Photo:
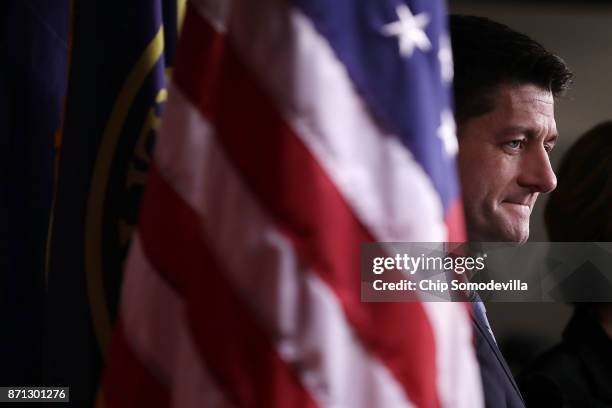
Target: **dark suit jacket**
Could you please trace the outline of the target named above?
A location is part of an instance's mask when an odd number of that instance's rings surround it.
[[[486,407],[489,408],[524,408],[525,405],[516,383],[509,368],[506,363],[495,341],[490,334],[484,321],[474,312],[472,316],[474,330],[476,353],[480,368]]]
[[[597,321],[594,315],[587,310],[577,310],[564,332],[562,342],[541,356],[521,375],[520,384],[524,392],[528,407],[549,408],[595,408],[612,407],[612,341],[605,333]]]

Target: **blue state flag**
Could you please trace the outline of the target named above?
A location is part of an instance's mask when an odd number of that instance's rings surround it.
[[[139,202],[151,160],[151,152],[166,97],[166,77],[171,74],[171,63],[184,2],[176,0],[94,1],[74,0],[68,88],[60,150],[58,180],[52,219],[48,260],[47,333],[45,348],[45,380],[47,384],[70,386],[70,401],[76,407],[92,406],[97,390],[99,377],[116,314],[121,285],[123,265],[133,229],[137,222]]]

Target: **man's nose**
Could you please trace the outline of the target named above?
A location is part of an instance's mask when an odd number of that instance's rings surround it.
[[[520,185],[533,191],[533,192],[546,193],[553,191],[557,185],[557,180],[551,165],[548,154],[543,147],[539,147],[531,151],[528,155],[524,156],[518,181]]]

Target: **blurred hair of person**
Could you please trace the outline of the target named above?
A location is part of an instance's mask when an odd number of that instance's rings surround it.
[[[560,343],[540,356],[521,376],[520,385],[528,407],[612,407],[612,303],[575,303],[573,316],[565,329]],[[558,187],[551,195],[545,210],[545,221],[551,242],[601,242],[612,241],[612,120],[598,125],[586,133],[572,146],[563,159],[558,172]]]

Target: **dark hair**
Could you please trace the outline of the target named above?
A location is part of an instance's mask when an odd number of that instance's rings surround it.
[[[556,190],[552,192],[545,208],[544,218],[549,235],[550,241],[575,242],[612,241],[612,122],[604,122],[591,129],[578,140],[564,156],[558,171],[558,184]]]
[[[563,60],[559,57],[549,52],[541,45],[524,34],[515,31],[504,25],[483,17],[460,15],[450,15],[450,28],[455,72],[454,79],[455,109],[457,122],[462,123],[470,118],[494,110],[492,95],[500,84],[534,84],[546,90],[550,90],[554,97],[561,96],[570,85],[573,75]]]

